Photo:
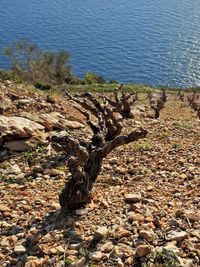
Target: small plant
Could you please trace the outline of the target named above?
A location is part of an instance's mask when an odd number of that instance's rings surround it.
[[[179,260],[174,252],[170,250],[163,248],[162,251],[159,251],[157,250],[151,253],[147,256],[147,260],[144,266],[145,267],[151,267],[149,266],[156,267],[180,267],[181,265]]]
[[[42,153],[44,152],[45,148],[45,146],[41,145],[37,145],[28,151],[24,153],[24,158],[26,162],[28,162],[29,165],[31,165],[37,162],[37,156]]]
[[[133,150],[140,151],[148,151],[152,149],[152,143],[148,140],[144,140],[146,141],[139,142],[135,144],[134,143],[131,145]]]
[[[177,142],[176,142],[172,144],[172,148],[175,149],[181,149],[181,143]]]
[[[86,84],[93,84],[95,83],[100,84],[104,84],[105,82],[105,80],[100,76],[99,76],[92,72],[87,72],[85,76],[84,80]]]
[[[35,88],[45,91],[50,90],[52,87],[50,84],[38,81],[34,84]]]
[[[22,83],[23,81],[20,77],[16,75],[11,71],[0,70],[0,79],[4,80],[8,80],[12,81],[16,83]]]
[[[181,121],[177,124],[177,128],[181,130],[185,130],[186,129],[190,127],[188,126],[190,126],[188,121],[183,120]]]

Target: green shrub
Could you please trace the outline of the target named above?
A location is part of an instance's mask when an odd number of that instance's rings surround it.
[[[16,83],[21,83],[23,82],[21,78],[13,73],[13,72],[10,71],[0,70],[0,79],[5,80],[10,80],[15,82]]]
[[[116,80],[110,80],[110,82],[108,83],[113,84],[118,84],[120,83]]]
[[[175,253],[173,251],[163,248],[162,251],[155,251],[151,253],[147,256],[147,261],[146,265],[143,266],[147,267],[151,266],[160,267],[180,267],[181,265],[179,260]],[[154,263],[154,265],[151,264]]]
[[[65,51],[53,52],[49,51],[45,51],[41,49],[36,45],[29,42],[25,40],[20,40],[22,41],[15,42],[5,48],[4,55],[10,59],[11,67],[12,71],[19,76],[28,81],[42,80],[49,83],[56,84],[60,84],[65,82],[72,76],[71,69],[69,65],[69,61],[70,55]]]
[[[96,84],[94,83],[99,84],[103,84],[107,82],[100,76],[99,76],[92,72],[87,72],[85,76],[84,80],[86,84]]]
[[[50,84],[38,81],[34,84],[35,88],[45,91],[50,90],[52,87]]]

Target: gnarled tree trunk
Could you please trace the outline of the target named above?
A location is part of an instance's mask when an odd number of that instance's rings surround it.
[[[85,94],[86,99],[82,101],[78,97],[74,97],[67,93],[66,94],[71,100],[77,103],[83,108],[87,109],[97,118],[98,122],[97,124],[93,123],[90,118],[90,114],[88,112],[84,111],[77,107],[87,119],[87,123],[93,132],[93,135],[90,141],[86,142],[79,141],[68,134],[66,132],[57,136],[53,136],[51,139],[53,146],[69,156],[67,162],[71,175],[70,179],[66,182],[65,187],[59,197],[60,203],[62,210],[73,210],[81,207],[90,201],[93,186],[101,170],[102,163],[103,159],[114,149],[119,146],[135,141],[145,137],[147,133],[146,129],[141,128],[131,132],[127,135],[120,135],[122,128],[122,126],[113,114],[113,110],[107,105],[100,104],[92,94]]]

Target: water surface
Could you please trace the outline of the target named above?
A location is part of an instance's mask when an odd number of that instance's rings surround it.
[[[107,79],[114,79],[124,82],[144,83],[157,86],[162,85],[185,87],[200,84],[200,0],[93,0],[71,0],[0,0],[0,50],[12,42],[24,38],[38,44],[41,48],[54,51],[64,49],[71,53],[71,64],[76,75],[82,78],[88,70],[93,71]],[[0,67],[8,67],[8,61],[0,55]]]

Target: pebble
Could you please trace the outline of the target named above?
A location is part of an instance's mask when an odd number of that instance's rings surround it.
[[[174,240],[178,242],[178,243],[182,241],[188,237],[187,231],[186,233],[185,231],[177,232],[174,231],[170,233],[167,238],[170,240]]]
[[[107,242],[101,246],[100,250],[103,252],[108,253],[112,251],[114,247],[114,246],[110,240],[109,242]]]
[[[133,212],[129,212],[128,215],[128,220],[131,222],[135,221],[139,222],[143,222],[144,220],[144,216],[143,216],[138,213]]]
[[[146,241],[151,242],[155,240],[156,238],[156,236],[154,232],[152,231],[154,230],[147,231],[141,230],[139,233],[139,237],[142,238],[144,238]]]
[[[94,234],[94,238],[96,241],[100,241],[107,236],[108,231],[107,227],[103,226],[101,227],[99,227]]]
[[[145,256],[149,254],[150,252],[151,254],[152,248],[150,245],[139,245],[136,249],[136,253],[139,258],[140,256],[140,258]]]
[[[116,237],[122,238],[123,237],[127,237],[131,236],[131,232],[125,229],[121,228],[121,230],[120,228],[116,234]]]
[[[100,261],[101,260],[103,256],[102,252],[98,251],[97,251],[91,254],[91,256],[92,260],[96,261]]]
[[[14,252],[19,255],[22,254],[24,254],[26,252],[26,248],[22,245],[18,245],[14,248]]]
[[[86,263],[87,261],[85,257],[82,257],[82,258],[76,261],[69,266],[72,267],[86,267],[87,266]]]
[[[9,212],[10,210],[11,209],[6,206],[7,205],[0,204],[0,212]]]
[[[125,201],[129,203],[135,203],[141,201],[142,197],[141,194],[126,194],[125,197]]]
[[[79,250],[81,246],[81,244],[79,243],[75,243],[77,244],[70,244],[68,248],[70,249],[68,250]]]

